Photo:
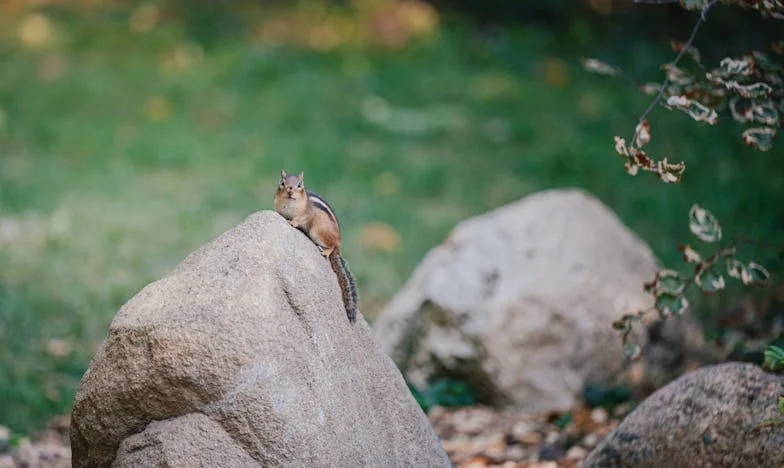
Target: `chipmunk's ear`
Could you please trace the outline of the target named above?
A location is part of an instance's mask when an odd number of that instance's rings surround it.
[[[285,171],[286,170],[281,170],[281,179],[285,179],[285,178],[287,175]]]
[[[300,172],[299,176],[300,182],[301,180],[304,184],[304,171],[302,171],[303,172]]]

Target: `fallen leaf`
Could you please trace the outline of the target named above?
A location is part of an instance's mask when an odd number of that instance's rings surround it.
[[[370,250],[389,252],[396,250],[400,244],[400,235],[389,225],[382,222],[373,222],[363,226],[360,231],[360,245],[364,248]]]
[[[159,17],[159,12],[157,6],[150,4],[144,4],[133,10],[129,19],[129,25],[134,32],[145,33],[149,31],[157,24]]]
[[[565,63],[559,59],[548,59],[544,61],[540,65],[542,75],[546,83],[556,88],[565,88],[569,83],[569,73]]]
[[[54,357],[64,357],[68,355],[73,351],[74,347],[73,341],[69,339],[49,339],[46,344],[46,350],[48,354]]]
[[[36,47],[43,45],[50,41],[53,34],[51,21],[45,15],[36,13],[30,15],[21,21],[18,30],[18,38],[26,45]]]
[[[535,446],[541,443],[543,439],[542,435],[539,432],[533,431],[525,434],[519,439],[523,444]]]
[[[489,466],[490,460],[485,457],[478,456],[480,457],[475,457],[471,459],[465,463],[460,465],[460,467],[465,468],[485,468]]]
[[[148,119],[155,122],[167,120],[171,113],[171,103],[165,96],[152,96],[146,100],[144,108],[145,114]]]

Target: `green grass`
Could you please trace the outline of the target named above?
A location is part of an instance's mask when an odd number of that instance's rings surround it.
[[[545,188],[582,186],[601,198],[669,264],[678,261],[675,245],[688,239],[686,216],[692,201],[700,201],[732,230],[781,242],[783,215],[776,207],[784,192],[781,156],[753,152],[738,140],[740,129],[730,122],[706,129],[681,115],[660,110],[654,115],[652,153],[688,162],[683,185],[665,186],[648,176],[627,177],[611,143],[614,134],[629,135],[635,117],[648,103],[638,92],[583,73],[574,57],[553,55],[547,35],[533,31],[509,33],[502,45],[491,44],[469,28],[446,22],[435,36],[395,51],[360,46],[323,53],[290,47],[258,45],[234,38],[214,42],[186,68],[172,69],[164,64],[178,49],[187,57],[192,43],[178,22],[162,25],[145,34],[129,32],[122,14],[115,20],[60,10],[50,13],[56,39],[46,47],[31,50],[17,40],[18,15],[0,16],[0,399],[0,423],[24,431],[39,427],[48,417],[68,410],[78,381],[117,308],[149,282],[165,274],[187,254],[258,209],[270,209],[279,170],[305,171],[307,184],[331,202],[343,222],[345,254],[359,282],[363,309],[371,315],[399,288],[427,251],[442,240],[456,222]],[[363,229],[375,222],[385,223],[400,236],[396,249],[380,250],[361,242]]]

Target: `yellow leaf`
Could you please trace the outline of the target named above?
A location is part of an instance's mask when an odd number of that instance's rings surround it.
[[[132,13],[129,19],[129,24],[132,30],[141,33],[145,33],[149,31],[157,24],[159,17],[159,12],[156,6],[149,4],[144,4],[135,9]]]
[[[565,88],[569,83],[570,76],[564,60],[551,58],[542,62],[540,66],[542,76],[547,84],[556,88]]]
[[[435,8],[428,4],[422,1],[405,1],[399,3],[398,7],[402,16],[410,31],[415,35],[428,35],[434,32],[438,26],[439,20],[438,14]]]
[[[148,119],[152,121],[159,122],[168,119],[171,113],[171,105],[168,99],[163,96],[154,96],[147,99],[145,103],[145,114]]]
[[[18,37],[26,45],[35,47],[41,46],[50,41],[52,34],[52,26],[50,20],[45,16],[41,14],[32,14],[25,18],[20,24],[18,30]]]
[[[389,225],[382,222],[374,222],[364,225],[360,232],[360,244],[364,249],[388,252],[396,250],[400,244],[400,235]]]

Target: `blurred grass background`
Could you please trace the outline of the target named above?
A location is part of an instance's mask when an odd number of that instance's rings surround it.
[[[740,128],[728,120],[711,129],[664,109],[654,112],[651,153],[688,163],[683,184],[668,187],[649,176],[628,177],[613,149],[613,135],[628,136],[649,99],[627,83],[587,75],[576,60],[583,55],[597,56],[622,66],[641,82],[661,79],[658,66],[673,57],[666,34],[685,39],[693,17],[664,9],[657,17],[611,1],[565,2],[490,2],[483,9],[469,3],[377,0],[327,3],[314,0],[275,3],[174,1],[60,2],[0,1],[0,423],[18,431],[31,431],[51,416],[69,410],[76,385],[117,309],[143,286],[167,273],[187,254],[256,210],[269,209],[280,170],[305,171],[306,184],[331,202],[343,222],[345,255],[359,281],[362,311],[372,319],[425,255],[458,221],[547,188],[579,186],[599,196],[669,264],[678,262],[677,244],[688,241],[687,210],[695,200],[713,212],[728,230],[776,242],[782,241],[784,180],[780,144],[773,154],[757,153],[740,143]],[[719,52],[756,39],[748,32],[718,45]],[[725,22],[706,26],[708,38],[724,34]],[[707,304],[717,311],[727,298],[715,298]],[[663,21],[664,29],[646,24],[642,17]]]

